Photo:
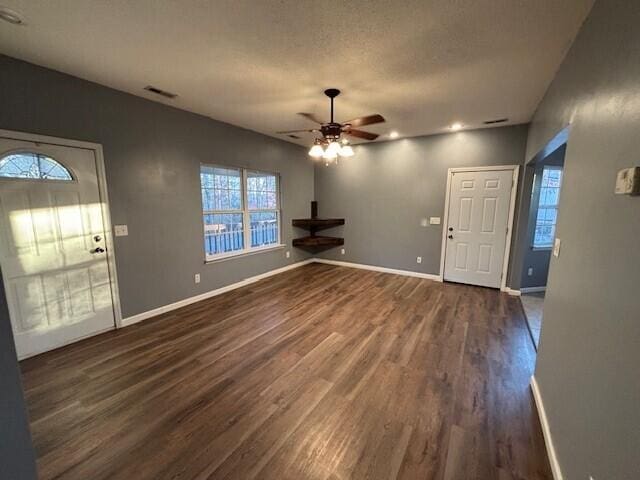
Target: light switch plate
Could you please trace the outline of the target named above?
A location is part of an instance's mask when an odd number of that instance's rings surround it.
[[[114,233],[116,237],[123,236],[128,236],[128,229],[127,225],[114,225]]]
[[[440,225],[441,223],[441,218],[439,217],[430,217],[429,222],[432,225]]]
[[[555,257],[559,257],[561,245],[561,240],[558,238],[556,238],[554,242],[553,251],[553,256]]]

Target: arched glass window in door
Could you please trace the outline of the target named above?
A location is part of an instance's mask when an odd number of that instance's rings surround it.
[[[0,158],[0,178],[9,178],[51,180],[72,181],[73,178],[69,170],[52,158],[42,154],[34,152],[14,152]]]

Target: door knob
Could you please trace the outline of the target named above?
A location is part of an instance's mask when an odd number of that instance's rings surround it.
[[[100,247],[96,247],[95,249],[91,250],[91,252],[92,254],[103,253],[105,252],[105,249]]]
[[[450,239],[453,239],[453,235],[449,234],[451,235],[448,235],[449,240]]]

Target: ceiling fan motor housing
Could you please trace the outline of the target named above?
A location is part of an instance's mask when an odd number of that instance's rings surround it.
[[[329,88],[324,91],[325,95],[331,99],[331,118],[330,122],[321,126],[321,132],[324,138],[329,141],[333,140],[337,140],[340,138],[342,131],[342,125],[334,121],[334,98],[340,94],[340,90],[335,88]]]
[[[329,123],[321,126],[320,130],[323,136],[327,139],[336,139],[340,138],[342,131],[342,125],[337,123]]]

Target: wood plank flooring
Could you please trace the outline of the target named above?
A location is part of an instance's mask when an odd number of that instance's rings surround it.
[[[251,479],[340,480],[351,479],[552,480],[539,423],[528,385],[536,357],[518,300],[493,290],[319,264],[311,264],[115,332],[110,332],[21,363],[41,479]]]

